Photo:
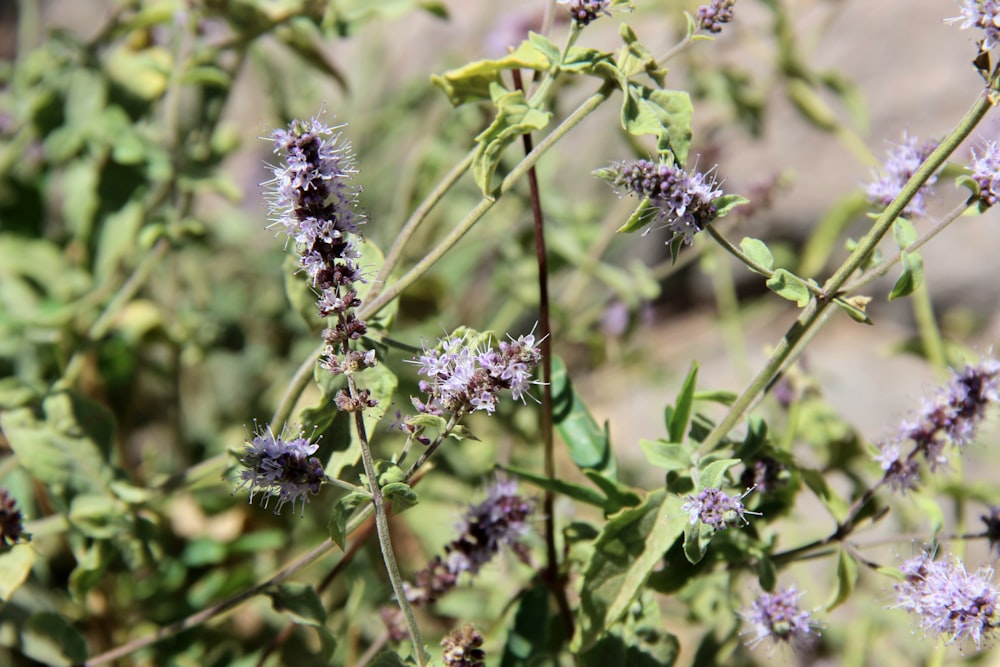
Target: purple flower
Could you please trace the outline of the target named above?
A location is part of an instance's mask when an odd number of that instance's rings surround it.
[[[532,384],[532,372],[542,359],[532,334],[501,342],[497,349],[482,346],[482,340],[468,341],[475,336],[467,333],[462,336],[450,336],[440,340],[438,346],[424,351],[414,362],[419,366],[418,373],[428,378],[420,382],[420,389],[429,395],[426,401],[413,400],[418,411],[429,414],[462,413],[479,410],[494,413],[500,391],[510,390],[515,400],[523,400],[528,387]]]
[[[963,371],[954,373],[951,382],[939,391],[937,396],[925,401],[921,411],[903,423],[896,438],[882,444],[876,457],[885,472],[884,478],[893,488],[904,491],[915,487],[917,479],[917,457],[923,457],[932,471],[948,466],[946,450],[949,445],[962,449],[973,442],[989,406],[1000,400],[1000,361],[988,358],[976,366],[967,366]],[[903,455],[903,443],[912,443],[909,454]]]
[[[712,202],[724,194],[712,170],[704,173],[695,171],[687,172],[676,165],[642,159],[615,163],[608,169],[599,171],[598,175],[609,180],[612,186],[620,194],[624,192],[647,198],[652,207],[651,224],[666,227],[675,236],[682,236],[686,244],[692,243],[693,237],[716,218],[717,208]]]
[[[241,483],[238,488],[249,487],[251,503],[255,494],[263,494],[261,505],[266,508],[272,497],[278,498],[274,514],[279,514],[285,504],[290,503],[294,512],[295,503],[301,500],[303,507],[311,495],[317,495],[326,477],[323,466],[319,459],[312,456],[318,448],[318,444],[303,436],[301,430],[293,435],[286,428],[278,438],[269,430],[259,430],[247,445],[240,463],[245,467],[240,473]]]
[[[682,507],[683,510],[689,513],[691,525],[702,523],[712,527],[718,531],[741,523],[748,524],[744,514],[755,512],[748,512],[741,501],[750,491],[742,495],[728,496],[717,487],[708,487],[699,492],[697,496],[690,495]]]
[[[287,129],[273,131],[274,152],[283,158],[281,163],[273,168],[274,178],[266,184],[270,187],[270,211],[274,226],[282,228],[295,245],[300,264],[318,295],[317,304],[320,317],[335,318],[334,325],[324,331],[325,348],[319,364],[334,374],[359,370],[356,359],[341,358],[348,354],[348,344],[359,339],[367,330],[366,324],[357,317],[354,311],[361,304],[356,285],[366,282],[356,261],[360,255],[353,240],[365,218],[356,208],[360,188],[350,183],[356,173],[354,155],[349,142],[342,140],[339,130],[343,125],[330,127],[313,118],[309,122],[294,120]],[[361,356],[367,366],[375,362],[372,356]]]
[[[488,490],[488,497],[480,503],[469,507],[458,527],[461,535],[445,547],[445,555],[435,557],[427,567],[416,574],[413,585],[406,585],[408,601],[419,606],[425,606],[455,587],[460,574],[464,572],[474,575],[503,548],[511,549],[523,562],[529,562],[529,555],[523,541],[530,529],[529,521],[534,510],[534,502],[518,494],[517,481],[498,479]]]
[[[719,33],[722,29],[722,24],[730,22],[733,18],[733,6],[736,0],[713,0],[709,4],[699,7],[697,14],[698,27],[703,30],[714,33]]]
[[[778,590],[774,593],[762,593],[749,607],[740,613],[741,618],[752,627],[756,636],[746,643],[752,649],[765,640],[772,642],[772,649],[780,643],[790,644],[800,647],[806,646],[813,641],[818,634],[818,624],[813,621],[810,612],[802,610],[798,605],[802,595],[794,586]]]
[[[947,561],[935,561],[926,553],[904,563],[900,569],[907,579],[894,587],[897,595],[896,605],[919,617],[920,627],[927,636],[942,636],[947,645],[969,639],[980,649],[985,638],[989,638],[1000,625],[1000,592],[992,583],[994,569],[986,565],[973,573],[968,573],[961,560],[955,557]]]
[[[610,0],[558,0],[560,4],[568,5],[568,9],[571,19],[574,20],[575,24],[582,27],[597,19],[601,15],[611,16],[607,10]]]
[[[960,29],[979,28],[985,32],[980,45],[981,51],[989,51],[1000,43],[1000,4],[994,0],[962,0],[961,5],[961,16],[946,19],[946,22],[952,23],[961,22]]]
[[[902,142],[890,148],[888,157],[883,166],[881,174],[875,172],[875,180],[867,186],[866,191],[869,201],[884,207],[889,205],[900,193],[903,187],[937,146],[937,142],[929,142],[919,145],[916,137],[911,137],[904,133]],[[926,214],[925,197],[932,194],[932,185],[937,181],[937,176],[933,174],[911,199],[902,213],[907,217],[918,217]]]
[[[5,551],[14,545],[22,541],[22,538],[31,538],[23,532],[23,518],[15,500],[6,489],[0,489],[0,552]]]
[[[973,160],[970,166],[972,179],[977,183],[979,190],[979,199],[986,208],[995,205],[1000,197],[1000,145],[995,141],[988,141],[983,148],[982,154],[977,156],[974,148],[972,152]]]
[[[455,630],[441,640],[442,652],[442,661],[445,667],[484,667],[486,654],[482,647],[484,643],[484,636],[470,624],[466,624],[460,629]]]

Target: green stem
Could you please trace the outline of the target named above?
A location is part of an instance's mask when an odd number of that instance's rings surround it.
[[[513,168],[493,194],[486,196],[431,251],[407,272],[389,287],[375,298],[367,301],[359,308],[358,317],[363,320],[369,319],[397,297],[431,268],[495,205],[499,197],[511,190],[517,181],[522,178],[546,151],[592,112],[609,97],[615,86],[610,82],[604,84],[597,92],[588,98]]]
[[[837,295],[852,274],[865,264],[911,199],[934,173],[938,170],[948,157],[969,135],[993,105],[988,94],[985,90],[957,125],[922,164],[904,186],[899,194],[886,208],[853,252],[822,288],[826,295]],[[699,450],[712,451],[742,419],[757,397],[763,394],[785,363],[797,356],[796,348],[810,330],[820,322],[823,311],[833,302],[814,296],[777,345],[762,369],[735,401],[726,415],[699,446]]]

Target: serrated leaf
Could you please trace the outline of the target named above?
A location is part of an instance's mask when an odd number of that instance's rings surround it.
[[[582,470],[592,469],[611,480],[617,479],[617,464],[612,451],[607,433],[598,426],[573,386],[564,363],[558,356],[552,359],[552,374],[553,416],[555,425],[561,437],[568,447],[571,459]]]
[[[590,648],[604,632],[626,612],[636,598],[653,569],[662,561],[663,555],[683,532],[688,515],[681,510],[682,500],[661,490],[650,494],[641,506],[624,510],[606,523],[594,545],[594,551],[581,583],[581,612],[579,629],[573,639],[572,650],[579,652]]]
[[[836,576],[836,585],[831,594],[830,600],[825,604],[825,609],[828,613],[839,606],[849,598],[855,587],[858,577],[858,564],[855,558],[849,554],[846,549],[842,548],[839,551]]]
[[[767,287],[783,298],[795,302],[800,307],[807,305],[811,297],[809,290],[805,281],[785,269],[779,268],[766,283]]]
[[[695,389],[699,367],[698,362],[692,362],[691,366],[675,402],[673,411],[667,423],[669,441],[674,442],[684,442],[693,407]]]
[[[908,296],[914,292],[922,283],[924,274],[922,257],[916,253],[901,252],[900,260],[904,270],[894,285],[888,296],[889,301]]]
[[[774,267],[774,257],[767,245],[762,241],[749,237],[744,237],[740,243],[740,249],[752,260],[759,266],[771,272]]]
[[[295,583],[286,583],[267,591],[267,595],[271,598],[274,609],[279,612],[287,613],[295,623],[314,626],[322,626],[326,623],[327,613],[319,597],[313,587],[308,585]]]

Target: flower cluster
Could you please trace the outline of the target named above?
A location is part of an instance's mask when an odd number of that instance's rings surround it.
[[[697,496],[690,495],[682,507],[683,510],[689,513],[691,525],[701,523],[710,526],[716,530],[722,530],[731,526],[748,523],[744,514],[755,514],[746,510],[742,500],[750,491],[743,494],[729,497],[717,487],[708,487],[699,492]]]
[[[914,417],[903,422],[898,437],[882,444],[875,460],[881,464],[885,481],[895,489],[902,491],[915,488],[919,471],[918,459],[923,456],[932,471],[948,465],[945,450],[949,444],[961,449],[972,443],[989,406],[1000,399],[1000,361],[990,358],[975,366],[967,366],[961,373],[955,373],[950,383],[932,400],[926,400],[922,410]],[[902,447],[904,442],[913,442],[910,452],[904,456]]]
[[[470,624],[465,624],[461,629],[455,630],[441,640],[442,651],[442,661],[445,667],[485,667],[485,652],[482,648],[484,641],[483,635]]]
[[[407,598],[413,605],[426,606],[456,586],[459,576],[464,572],[474,575],[504,547],[511,549],[523,562],[529,562],[529,554],[522,540],[529,531],[529,521],[534,510],[534,502],[518,494],[517,482],[513,480],[497,480],[488,490],[488,497],[480,503],[469,507],[460,526],[460,536],[445,547],[445,555],[435,557],[427,567],[416,574],[412,585],[406,585]]]
[[[272,496],[278,499],[275,513],[279,514],[285,503],[291,503],[293,511],[297,501],[302,500],[303,509],[310,496],[318,493],[326,478],[323,466],[319,459],[312,456],[318,448],[318,444],[303,436],[301,431],[294,433],[285,430],[279,438],[269,430],[259,430],[246,446],[240,462],[244,467],[240,474],[241,483],[238,488],[249,487],[251,503],[255,494],[264,494],[260,504],[266,508]]]
[[[897,598],[896,606],[918,616],[921,629],[929,636],[942,636],[947,644],[971,639],[978,649],[982,647],[982,642],[1000,628],[1000,592],[992,583],[994,569],[986,565],[971,574],[957,557],[947,561],[934,561],[926,552],[904,563],[900,568],[906,579],[895,586]]]
[[[272,135],[275,153],[282,157],[281,164],[273,168],[274,177],[271,181],[270,208],[273,226],[280,227],[295,244],[300,264],[318,294],[317,305],[320,317],[336,317],[335,325],[324,331],[325,348],[321,365],[332,373],[348,373],[374,365],[374,354],[349,353],[347,345],[366,333],[366,324],[356,316],[355,310],[361,303],[356,286],[366,281],[356,261],[360,254],[353,239],[365,218],[357,209],[358,188],[349,182],[356,173],[354,154],[349,142],[342,141],[338,126],[329,127],[315,118],[308,122],[294,120],[287,129],[276,130]]]
[[[870,202],[884,207],[889,205],[900,193],[905,185],[924,161],[938,145],[933,141],[920,144],[917,139],[904,133],[902,142],[891,147],[881,173],[876,172],[874,181],[866,186],[866,193]],[[926,214],[925,199],[932,194],[932,187],[938,177],[933,174],[911,199],[902,213],[907,217],[918,217]]]
[[[960,29],[979,28],[984,31],[984,36],[980,44],[980,49],[985,52],[991,50],[1000,43],[1000,3],[995,0],[962,0],[961,16],[947,19],[949,23],[961,22]]]
[[[15,499],[11,497],[6,489],[0,489],[0,552],[18,543],[25,537],[23,523],[23,518]]]
[[[445,413],[459,414],[480,410],[493,413],[497,405],[499,392],[509,389],[516,400],[522,400],[531,383],[532,372],[541,360],[541,353],[535,345],[534,336],[530,334],[499,343],[498,350],[488,346],[488,340],[467,333],[463,335],[453,335],[440,340],[438,346],[424,351],[414,362],[419,365],[418,373],[428,378],[420,381],[420,389],[428,395],[426,401],[413,398],[414,406],[419,412],[441,416]]]
[[[600,171],[598,175],[607,178],[619,194],[623,192],[637,195],[648,200],[652,208],[651,224],[665,227],[676,236],[682,236],[685,244],[690,244],[695,234],[703,229],[716,218],[718,211],[714,203],[723,193],[712,170],[704,173],[695,171],[689,172],[674,164],[641,159],[614,163],[609,169]]]
[[[971,166],[971,177],[977,184],[979,191],[978,199],[986,207],[990,207],[996,204],[1000,198],[1000,144],[995,141],[990,141],[985,144],[981,155],[976,155],[974,148],[972,152],[973,160]]]
[[[602,15],[611,16],[607,10],[610,0],[559,0],[560,4],[568,5],[568,11],[571,18],[578,26],[585,26],[595,20]]]
[[[697,14],[698,27],[703,30],[714,33],[719,33],[722,29],[722,25],[729,22],[733,19],[733,6],[736,0],[713,0],[709,4],[699,7]]]
[[[763,593],[746,609],[740,614],[744,621],[751,625],[756,635],[747,643],[752,649],[764,640],[770,640],[775,646],[780,643],[791,644],[800,647],[807,646],[818,634],[818,624],[811,618],[811,613],[800,608],[799,601],[803,595],[793,586],[770,593]]]

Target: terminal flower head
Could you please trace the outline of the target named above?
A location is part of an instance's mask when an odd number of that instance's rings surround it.
[[[809,645],[818,635],[819,626],[812,618],[812,614],[800,608],[799,602],[803,594],[793,586],[778,590],[774,593],[763,593],[746,609],[739,614],[745,622],[751,626],[755,635],[747,644],[752,648],[763,642],[770,641],[773,647],[783,643],[798,646]]]
[[[960,29],[977,28],[983,30],[983,35],[980,45],[981,51],[989,51],[1000,43],[1000,3],[996,0],[961,0],[961,16],[945,19],[950,23],[960,23]]]
[[[251,503],[255,494],[261,494],[261,505],[266,508],[272,498],[277,499],[275,514],[279,514],[285,504],[291,504],[293,511],[296,503],[301,501],[303,508],[310,495],[317,495],[326,478],[322,463],[314,455],[319,445],[303,435],[301,431],[295,432],[285,428],[280,436],[275,436],[271,430],[259,429],[247,444],[240,462],[244,469],[240,471],[240,483],[238,488],[249,487]]]

